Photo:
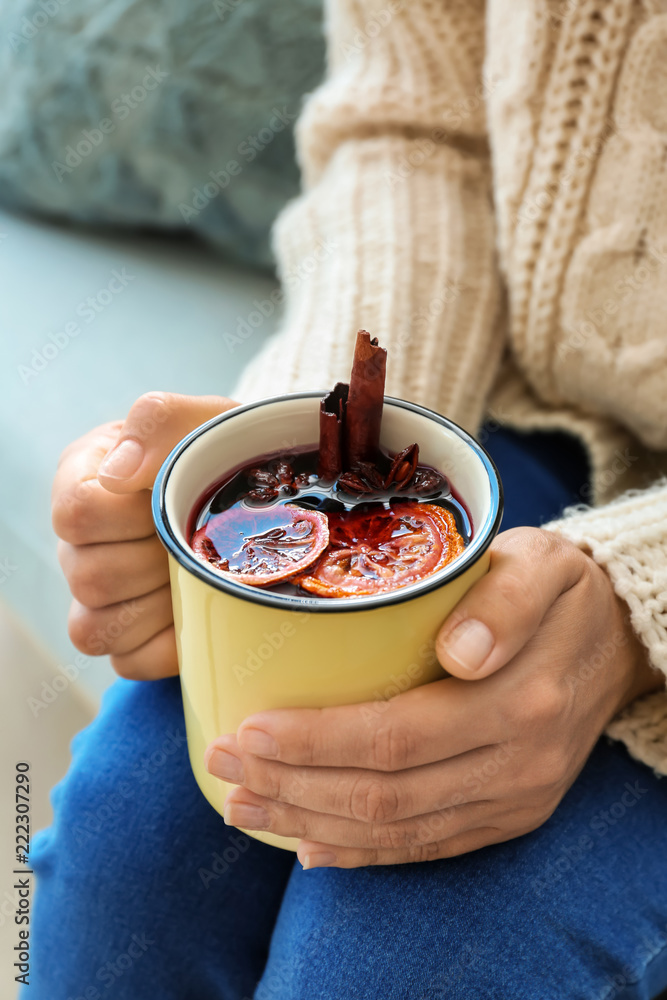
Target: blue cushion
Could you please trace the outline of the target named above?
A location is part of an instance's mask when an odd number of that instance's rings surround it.
[[[44,212],[83,222],[189,230],[206,238],[231,258],[265,266],[272,264],[268,235],[271,222],[285,201],[298,191],[298,172],[294,159],[292,128],[304,93],[314,87],[323,73],[324,43],[321,22],[321,0],[296,0],[288,4],[262,0],[189,0],[180,4],[147,0],[16,0],[0,6],[0,93],[0,200],[6,205]]]

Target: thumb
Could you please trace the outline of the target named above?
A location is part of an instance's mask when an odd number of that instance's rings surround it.
[[[549,532],[533,528],[515,528],[500,534],[491,547],[491,562],[489,572],[468,591],[442,626],[436,639],[436,655],[442,666],[451,674],[461,679],[480,679],[493,673],[509,662],[524,647],[537,631],[544,617],[559,597],[579,581],[584,571],[586,558],[579,549]]]
[[[151,488],[160,467],[172,448],[191,431],[209,419],[238,405],[234,401],[218,396],[188,396],[164,392],[150,392],[141,396],[133,405],[120,431],[117,441],[101,462],[97,473],[98,481],[109,492],[123,494]]]

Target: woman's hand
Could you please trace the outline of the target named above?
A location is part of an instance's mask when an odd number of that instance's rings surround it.
[[[111,663],[119,675],[134,679],[154,679],[178,673],[166,552],[157,538],[152,521],[150,490],[160,466],[175,444],[193,428],[237,404],[222,397],[190,397],[154,391],[138,398],[124,421],[101,425],[66,448],[61,457],[52,492],[53,527],[60,538],[58,556],[74,598],[69,615],[69,634],[76,648],[89,655],[111,654]]]
[[[218,738],[206,751],[209,772],[239,785],[228,796],[224,817],[231,825],[301,838],[297,854],[304,868],[329,865],[347,868],[429,860],[457,855],[531,832],[549,818],[585,763],[591,749],[610,719],[636,696],[659,688],[665,680],[649,667],[644,652],[628,622],[626,605],[617,598],[607,575],[584,552],[550,532],[525,528],[501,533],[491,548],[491,571],[468,592],[441,628],[435,647],[439,661],[452,676],[397,695],[389,701],[314,710],[280,710],[261,712],[244,720],[237,733]]]

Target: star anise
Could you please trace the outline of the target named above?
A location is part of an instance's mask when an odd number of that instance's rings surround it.
[[[343,489],[351,493],[373,493],[377,491],[376,487],[372,485],[355,472],[351,471],[344,473],[338,477],[338,485]]]
[[[375,463],[367,461],[358,461],[354,467],[353,471],[357,473],[362,480],[373,490],[379,491],[384,488],[384,480],[382,475],[375,464]]]
[[[384,489],[387,489],[393,484],[396,490],[400,490],[406,488],[410,483],[417,467],[419,455],[419,446],[415,443],[405,448],[394,457],[389,471],[384,481]]]

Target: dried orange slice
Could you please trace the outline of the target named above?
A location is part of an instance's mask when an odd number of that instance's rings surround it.
[[[194,533],[191,544],[196,555],[229,578],[252,586],[265,587],[288,580],[314,563],[327,547],[329,540],[329,532],[326,514],[289,504],[254,510],[232,508],[212,516],[205,525]]]
[[[382,509],[329,514],[329,546],[316,563],[292,581],[311,593],[324,597],[349,597],[382,593],[404,587],[421,580],[439,570],[464,550],[464,545],[451,512],[435,504],[426,504],[415,501],[404,501]]]

